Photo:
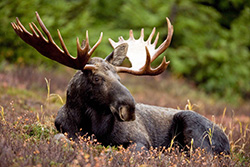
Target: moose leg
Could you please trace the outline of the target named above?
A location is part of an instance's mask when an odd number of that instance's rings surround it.
[[[124,143],[123,146],[124,148],[128,148],[130,151],[134,151],[139,152],[148,151],[148,148],[143,144],[139,142],[131,142],[133,143],[129,142],[128,143]]]
[[[148,149],[144,144],[140,143],[136,143],[135,150],[138,151],[148,151]]]
[[[72,116],[68,114],[67,110],[63,106],[58,112],[57,116],[55,120],[55,125],[58,131],[62,133],[66,133],[68,138],[74,140],[78,139],[77,138],[77,134],[78,130],[76,123],[76,122]]]
[[[193,139],[192,146],[195,149],[199,147],[206,150],[206,151],[211,152],[218,154],[222,152],[226,154],[230,154],[230,148],[228,139],[224,132],[214,123],[199,114],[192,111],[183,111],[179,112],[174,115],[172,124],[170,128],[169,135],[180,147],[191,146],[191,142]]]

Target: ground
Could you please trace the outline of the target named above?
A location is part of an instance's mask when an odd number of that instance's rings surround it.
[[[250,130],[248,126],[250,122],[250,103],[246,100],[241,100],[236,104],[228,104],[225,100],[206,94],[196,88],[193,83],[182,78],[177,78],[166,72],[158,76],[152,77],[143,77],[133,76],[126,74],[121,74],[122,83],[128,88],[137,102],[166,107],[185,109],[191,109],[205,116],[219,125],[229,137],[231,148],[231,154],[229,157],[215,158],[201,151],[197,151],[188,157],[177,150],[168,149],[165,153],[153,150],[147,153],[137,153],[121,148],[105,148],[100,145],[93,139],[82,139],[80,144],[78,143],[64,144],[53,141],[53,135],[57,133],[54,124],[54,120],[59,109],[65,101],[65,94],[68,82],[74,74],[74,70],[66,68],[57,69],[40,67],[19,67],[12,65],[6,65],[0,72],[0,117],[1,121],[0,132],[0,160],[4,166],[43,165],[62,166],[67,165],[72,166],[87,165],[96,166],[100,165],[111,166],[126,166],[155,165],[159,166],[164,165],[172,166],[193,165],[219,165],[223,164],[231,166],[243,164],[247,166],[250,162]]]

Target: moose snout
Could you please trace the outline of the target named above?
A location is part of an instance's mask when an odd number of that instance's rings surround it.
[[[125,105],[121,105],[118,107],[119,106],[115,107],[114,105],[110,105],[110,109],[113,114],[117,117],[119,121],[134,121],[135,119],[135,107],[133,106]]]
[[[119,116],[122,121],[134,121],[135,119],[135,113],[134,111],[130,111],[131,109],[127,106],[120,106],[119,109]]]
[[[113,82],[112,85],[112,89],[110,92],[111,102],[109,106],[111,111],[116,118],[120,121],[134,121],[136,117],[135,114],[135,105],[136,103],[134,99],[127,88],[123,86],[120,82]]]

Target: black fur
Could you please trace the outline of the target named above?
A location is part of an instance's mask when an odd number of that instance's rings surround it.
[[[120,83],[120,80],[112,65],[103,59],[94,58],[88,63],[95,64],[98,68],[92,71],[78,71],[71,80],[68,87],[66,104],[59,110],[55,123],[56,127],[60,132],[67,133],[69,138],[76,140],[78,135],[94,134],[99,142],[106,146],[109,145],[122,145],[126,147],[133,143],[137,143],[137,149],[153,147],[169,146],[172,139],[182,147],[189,146],[192,138],[194,142],[192,146],[194,148],[200,147],[214,153],[218,153],[223,152],[229,155],[230,149],[228,139],[222,130],[216,125],[204,117],[192,111],[184,111],[136,103],[129,91]]]
[[[229,144],[228,139],[222,130],[216,125],[209,120],[202,116],[192,111],[180,111],[174,115],[172,123],[170,127],[169,134],[170,138],[168,139],[173,139],[177,145],[181,148],[186,148],[186,145],[190,147],[191,143],[192,138],[193,139],[193,143],[192,147],[196,148],[200,147],[205,149],[210,152],[214,152],[214,153],[218,154],[222,152],[226,154],[230,154],[230,148]],[[170,143],[168,141],[166,144]]]

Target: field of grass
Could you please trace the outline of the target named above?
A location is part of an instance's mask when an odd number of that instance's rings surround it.
[[[189,156],[173,148],[165,148],[164,152],[152,149],[147,152],[137,152],[133,151],[133,146],[129,149],[109,147],[103,147],[92,137],[80,139],[80,143],[69,143],[65,141],[59,142],[53,140],[53,136],[58,133],[55,128],[54,122],[57,112],[65,101],[65,93],[67,84],[75,72],[69,69],[56,70],[26,67],[26,68],[11,66],[7,65],[0,72],[0,167],[13,166],[142,166],[140,167],[150,166],[250,166],[250,129],[248,125],[250,122],[250,106],[249,101],[239,101],[237,105],[228,104],[223,100],[209,96],[202,92],[197,90],[193,84],[188,82],[183,79],[178,79],[166,73],[156,77],[139,77],[125,75],[121,75],[122,82],[131,92],[137,102],[167,107],[186,109],[191,109],[204,115],[211,120],[217,123],[225,132],[230,140],[231,150],[231,156],[212,156],[203,150],[189,151]]]

